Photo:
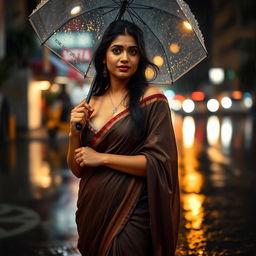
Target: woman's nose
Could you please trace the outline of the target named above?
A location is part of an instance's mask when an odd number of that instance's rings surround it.
[[[122,54],[121,59],[122,62],[128,62],[128,54],[125,50]]]

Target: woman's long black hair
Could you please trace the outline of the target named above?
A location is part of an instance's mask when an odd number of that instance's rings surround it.
[[[103,62],[105,58],[107,49],[117,36],[127,34],[133,37],[137,43],[140,55],[140,59],[137,70],[133,76],[130,79],[127,86],[129,98],[129,105],[128,105],[134,125],[142,132],[144,132],[144,120],[142,112],[140,106],[139,102],[142,95],[145,89],[149,84],[146,78],[145,72],[147,67],[152,67],[156,75],[158,71],[158,67],[149,60],[146,53],[144,39],[142,30],[136,25],[126,20],[118,20],[111,23],[105,31],[102,38],[101,42],[98,47],[94,55],[94,64],[96,71],[96,84],[94,92],[93,90],[93,95],[98,96],[103,95],[106,91],[108,87],[109,81],[109,76],[105,78],[103,75],[104,64]]]

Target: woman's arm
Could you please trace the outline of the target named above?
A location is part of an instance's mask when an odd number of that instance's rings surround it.
[[[97,152],[89,147],[82,147],[75,150],[75,160],[81,167],[90,166],[88,167],[106,166],[113,169],[129,174],[143,177],[147,176],[146,170],[147,164],[147,158],[143,155],[137,155],[133,156],[121,155],[102,153]]]
[[[74,175],[79,178],[81,177],[83,169],[76,161],[74,157],[75,153],[75,150],[81,147],[80,140],[81,131],[77,130],[75,126],[77,122],[78,123],[79,123],[84,127],[87,121],[90,117],[93,111],[93,109],[87,104],[83,101],[71,111],[70,123],[69,142],[67,157],[67,162],[68,166],[71,170]]]
[[[83,168],[75,161],[74,154],[75,150],[81,146],[80,143],[80,137],[78,136],[72,135],[70,132],[69,137],[69,143],[67,157],[67,162],[68,166],[72,172],[76,177],[80,178],[82,174],[82,170]]]
[[[145,177],[147,176],[146,165],[147,167],[147,160],[145,156],[143,155],[128,156],[124,155],[107,154],[103,154],[102,158],[103,164],[103,165],[122,172],[133,175]]]

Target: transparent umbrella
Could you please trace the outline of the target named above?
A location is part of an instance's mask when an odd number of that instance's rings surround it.
[[[65,61],[76,69],[85,77],[93,77],[95,72],[92,62],[93,58],[93,54],[107,26],[113,21],[119,19],[124,19],[134,23],[140,27],[144,33],[147,53],[150,58],[159,68],[160,72],[154,83],[165,84],[171,84],[191,69],[206,57],[207,52],[204,43],[203,37],[196,21],[187,4],[182,0],[72,0],[43,0],[37,7],[30,16],[29,19],[41,42],[44,45]],[[148,79],[154,77],[154,71],[149,68],[145,71]],[[88,103],[90,99],[90,94],[87,98]]]

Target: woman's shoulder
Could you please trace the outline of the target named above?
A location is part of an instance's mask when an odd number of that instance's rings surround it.
[[[165,97],[163,91],[158,87],[152,85],[147,87],[146,87],[143,97],[144,99],[148,97],[156,95],[156,96],[161,95],[159,96]]]
[[[146,110],[148,110],[147,113],[149,113],[151,115],[157,114],[161,112],[163,113],[167,113],[168,110],[169,112],[169,106],[168,101],[162,90],[159,87],[155,86],[148,86],[145,91],[143,97],[143,98],[141,101],[141,105],[143,106],[147,106]]]

